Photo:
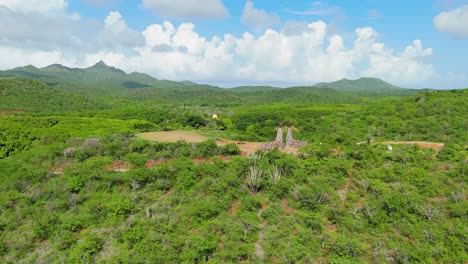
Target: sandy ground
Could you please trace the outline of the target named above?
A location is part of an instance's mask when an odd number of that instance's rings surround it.
[[[170,142],[185,141],[189,143],[197,143],[202,142],[207,140],[207,138],[201,135],[192,132],[186,131],[158,131],[154,132],[149,132],[137,134],[137,136],[141,137],[145,139],[150,140],[164,142]]]
[[[263,142],[246,142],[236,141],[224,139],[225,140],[217,141],[217,145],[219,146],[223,146],[226,145],[230,143],[235,143],[240,148],[241,152],[242,152],[248,155],[253,154],[256,152],[262,143]]]
[[[431,148],[436,150],[439,151],[444,147],[444,144],[442,143],[432,142],[412,141],[387,141],[383,142],[376,142],[376,144],[382,144],[393,145],[397,144],[412,145],[416,145],[420,147],[421,148]]]
[[[185,141],[189,143],[197,143],[202,142],[208,140],[208,138],[190,131],[159,131],[155,132],[150,132],[142,133],[135,135],[145,139],[150,140],[164,142],[176,142],[180,140]],[[218,146],[223,146],[230,143],[236,143],[244,155],[250,155],[255,153],[263,142],[245,142],[223,139],[216,142]],[[293,153],[298,150],[295,148],[286,148],[281,151],[288,153]]]
[[[382,142],[371,142],[371,144],[375,144],[394,145],[416,145],[420,147],[421,148],[431,148],[437,151],[439,151],[444,147],[444,143],[433,142],[417,141],[384,141]],[[366,142],[359,142],[358,145],[362,144],[366,144]]]

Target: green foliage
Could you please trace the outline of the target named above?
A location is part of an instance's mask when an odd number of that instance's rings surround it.
[[[313,104],[295,105],[277,104],[249,106],[243,103],[255,97],[244,90],[231,92],[244,99],[235,103],[242,106],[217,108],[131,103],[108,110],[48,115],[12,114],[0,116],[0,256],[5,263],[29,262],[112,263],[235,263],[239,262],[286,263],[332,262],[337,263],[433,263],[465,263],[468,259],[465,242],[467,217],[466,182],[467,163],[466,90],[424,92],[408,97],[359,101],[360,105]],[[237,143],[218,147],[214,140],[194,144],[183,142],[170,143],[146,141],[131,135],[139,131],[176,127],[197,128],[214,139],[226,138],[273,140],[278,120],[291,121],[295,137],[310,143],[293,156],[276,150],[248,157],[240,156]],[[440,150],[397,144],[372,144],[379,141],[404,141],[440,141],[446,145]],[[211,113],[220,113],[226,131],[218,131],[207,122]],[[258,89],[251,93],[274,94],[268,100],[291,91]],[[133,82],[143,83],[144,76],[133,76]],[[247,178],[254,169],[258,181]],[[104,73],[110,69],[105,68],[94,71]],[[135,93],[142,88],[130,88]],[[220,154],[232,157],[215,157]]]
[[[38,112],[46,112],[71,111],[95,110],[109,108],[105,102],[95,99],[62,91],[62,90],[48,86],[46,84],[30,80],[14,78],[0,78],[0,110],[3,110],[17,112],[25,111]]]
[[[126,199],[119,199],[108,204],[107,209],[107,215],[112,218],[116,218],[120,216],[124,216],[128,215],[131,211],[133,207],[133,206],[130,200]]]
[[[215,141],[205,141],[207,142],[203,142],[196,144],[196,146],[193,152],[192,153],[192,157],[201,158],[205,158],[216,155],[219,153],[219,148],[216,143]]]
[[[241,154],[241,151],[238,145],[234,143],[229,143],[222,147],[220,154],[225,155],[229,155],[227,156],[233,155],[237,155]]]
[[[85,263],[93,261],[94,257],[101,249],[104,243],[103,239],[99,238],[96,234],[90,233],[84,236],[83,240],[74,247],[71,252],[68,261],[75,263]]]

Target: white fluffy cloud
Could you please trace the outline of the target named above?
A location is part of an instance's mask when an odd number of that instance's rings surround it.
[[[144,39],[142,34],[134,30],[130,29],[119,12],[114,11],[109,13],[104,22],[104,30],[102,30],[102,39],[105,43],[107,47],[129,47],[133,48],[144,44]]]
[[[61,63],[68,66],[77,67],[89,66],[102,59],[110,64],[128,71],[141,71],[159,78],[208,82],[266,83],[311,84],[324,81],[333,81],[343,78],[358,78],[364,76],[378,77],[393,83],[406,86],[419,86],[438,76],[430,62],[432,50],[424,47],[420,40],[415,40],[402,50],[397,51],[378,41],[380,35],[371,27],[355,29],[353,40],[348,43],[342,35],[332,34],[329,25],[322,21],[310,23],[288,23],[280,30],[267,29],[263,34],[256,36],[247,32],[238,37],[230,34],[208,38],[199,35],[193,23],[184,23],[177,25],[167,22],[150,25],[140,32],[129,27],[119,12],[111,12],[103,22],[89,23],[66,13],[56,14],[25,13],[0,7],[0,23],[10,27],[0,27],[0,56],[5,59],[0,60],[0,68],[5,69],[28,64],[43,66],[54,63]]]
[[[468,38],[468,5],[463,6],[450,11],[439,13],[434,19],[434,24],[437,30],[441,32],[449,34],[455,36],[464,38]]]
[[[280,24],[280,18],[277,14],[273,13],[268,13],[264,10],[260,9],[255,9],[253,1],[248,0],[245,5],[241,18],[241,22],[257,30],[262,30]]]
[[[144,39],[142,33],[129,28],[123,19],[119,12],[110,12],[104,23],[84,21],[75,15],[66,13],[65,10],[57,13],[28,12],[16,11],[0,6],[0,24],[9,26],[0,27],[0,46],[40,52],[57,51],[64,54],[69,52],[71,56],[80,56],[86,53],[102,51],[118,51],[126,53],[133,51],[135,47],[144,45]]]
[[[263,34],[257,37],[247,32],[239,37],[227,34],[222,37],[204,38],[197,33],[193,24],[183,23],[177,27],[168,22],[149,26],[143,33],[145,40],[145,46],[138,49],[138,55],[129,57],[114,52],[102,53],[98,56],[90,55],[89,61],[97,60],[100,56],[110,63],[129,71],[137,70],[149,73],[161,78],[180,80],[188,79],[202,81],[254,82],[310,84],[323,81],[332,81],[344,78],[356,78],[364,76],[378,77],[400,85],[417,85],[436,77],[434,67],[427,62],[432,53],[432,49],[424,48],[420,40],[415,40],[403,50],[398,52],[377,41],[379,34],[370,27],[356,29],[353,44],[346,46],[342,36],[338,35],[329,36],[327,30],[328,26],[321,20],[296,29],[293,34],[286,29],[278,31],[269,29]]]
[[[44,12],[57,11],[61,11],[65,9],[67,5],[67,0],[27,0],[29,1],[21,0],[0,0],[0,6],[3,6],[14,11],[31,12]]]
[[[205,18],[216,19],[223,18],[229,15],[227,10],[221,0],[143,0],[142,5],[145,8],[152,10],[156,15],[164,17],[187,18]]]

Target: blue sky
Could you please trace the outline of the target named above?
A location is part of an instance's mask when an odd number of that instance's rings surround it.
[[[320,1],[240,0],[137,0],[133,1],[115,0],[18,0],[14,1],[0,0],[0,23],[12,25],[7,29],[0,29],[0,53],[9,53],[9,59],[0,64],[3,69],[29,64],[41,67],[51,63],[60,63],[70,66],[83,67],[91,65],[101,59],[124,70],[146,72],[158,78],[181,80],[187,79],[227,86],[242,84],[266,84],[283,86],[301,84],[312,84],[323,81],[334,81],[342,78],[377,77],[401,86],[421,88],[455,88],[468,87],[468,49],[468,0],[363,0],[359,1],[339,0]],[[38,29],[54,37],[37,36]],[[39,8],[32,8],[36,1]]]

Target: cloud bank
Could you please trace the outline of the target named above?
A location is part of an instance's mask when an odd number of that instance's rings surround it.
[[[119,12],[110,12],[104,21],[87,21],[65,11],[47,15],[43,11],[26,14],[0,5],[0,23],[11,25],[0,29],[0,56],[5,59],[0,60],[0,69],[7,69],[21,65],[32,64],[40,67],[55,63],[60,63],[73,67],[87,67],[101,60],[130,72],[137,71],[148,73],[158,78],[178,80],[189,80],[213,83],[228,83],[311,84],[324,81],[333,81],[343,78],[357,78],[365,76],[377,77],[399,85],[410,87],[428,83],[438,76],[431,62],[432,48],[425,48],[421,40],[409,41],[405,49],[397,51],[379,41],[379,33],[371,27],[357,28],[352,35],[351,41],[341,35],[334,34],[328,25],[322,21],[303,23],[287,23],[279,30],[268,29],[257,35],[247,32],[239,36],[228,34],[207,38],[200,35],[192,23],[174,24],[168,21],[158,24],[153,24],[140,31],[130,28]],[[55,3],[56,10],[64,7],[58,0],[50,0],[50,3]],[[253,6],[245,6],[256,11]]]
[[[446,12],[442,12],[434,18],[434,24],[437,30],[443,33],[446,33],[457,37],[464,38],[468,38],[468,5],[466,5]]]

